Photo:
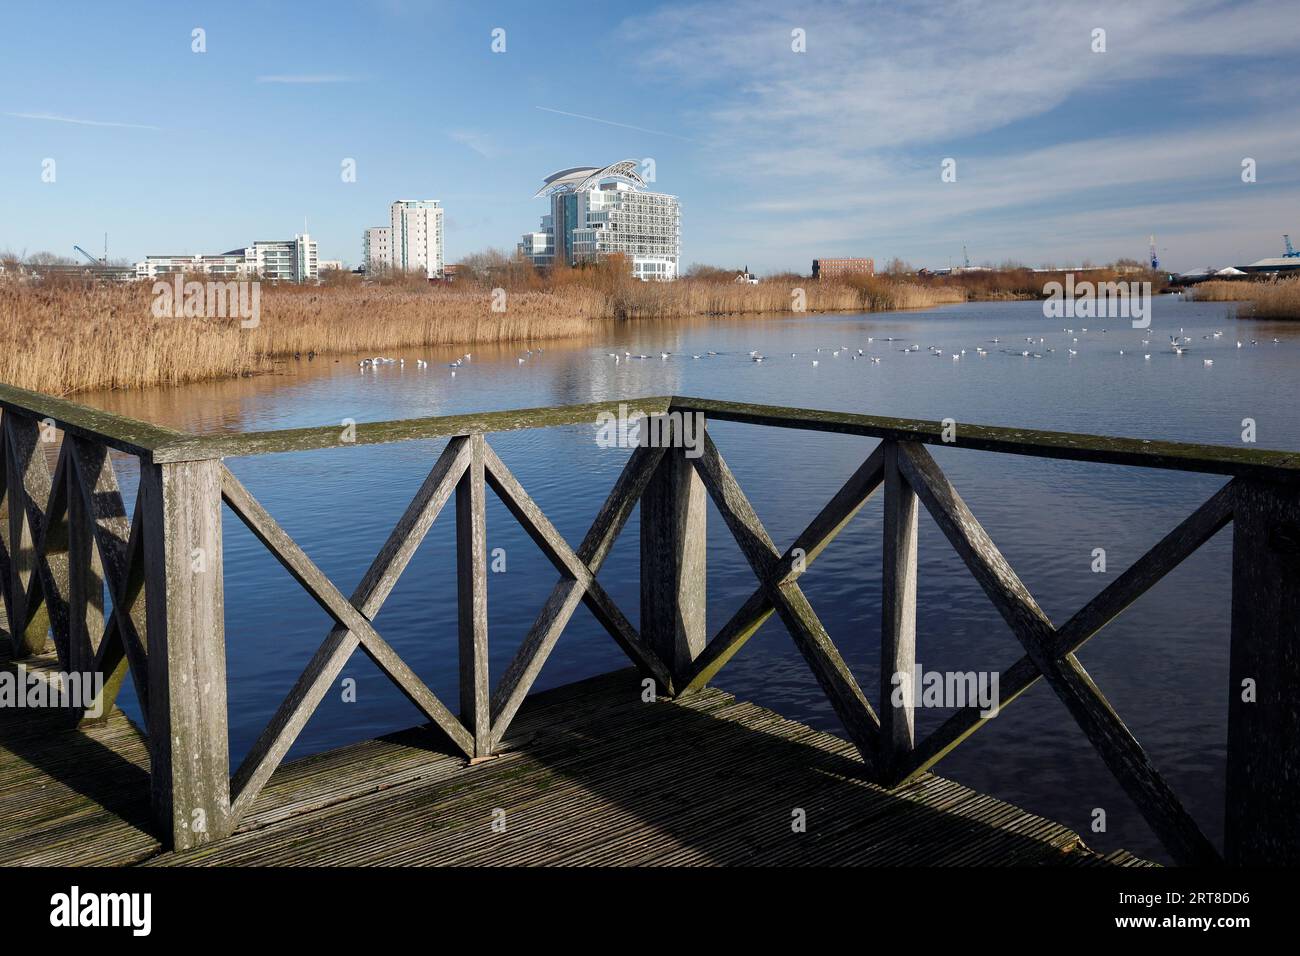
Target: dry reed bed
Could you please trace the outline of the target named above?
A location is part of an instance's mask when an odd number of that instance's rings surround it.
[[[1243,318],[1300,320],[1300,276],[1272,282],[1211,281],[1198,284],[1193,288],[1192,295],[1194,299],[1204,301],[1234,301],[1242,303],[1238,313]]]
[[[632,280],[595,288],[570,284],[547,291],[506,292],[504,312],[492,311],[493,294],[490,288],[324,286],[320,287],[261,287],[260,323],[252,329],[241,329],[238,319],[155,318],[151,284],[108,285],[0,283],[0,381],[52,394],[177,384],[269,371],[275,361],[299,353],[378,353],[419,346],[520,343],[588,334],[602,321],[789,312],[795,305],[794,288],[803,288],[807,311],[859,311],[924,307],[966,300],[961,291],[877,279],[854,286],[813,282],[767,282],[757,285],[695,281],[643,283]]]

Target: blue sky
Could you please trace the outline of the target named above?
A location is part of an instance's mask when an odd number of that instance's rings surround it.
[[[0,37],[0,250],[72,254],[73,242],[98,252],[108,231],[111,257],[219,251],[308,229],[320,242],[321,257],[359,261],[362,228],[384,223],[392,198],[438,198],[446,205],[447,261],[488,247],[510,248],[545,210],[532,196],[544,176],[561,167],[653,158],[658,188],[682,199],[683,267],[695,262],[807,271],[816,256],[865,255],[937,267],[960,261],[964,242],[973,261],[1063,265],[1144,256],[1152,232],[1168,268],[1237,264],[1279,253],[1284,231],[1300,239],[1300,20],[1293,0],[1256,2],[984,3],[714,2],[653,4],[372,2],[232,3],[5,3]],[[940,182],[943,159],[956,159],[957,182]],[[1257,161],[1257,182],[1241,182],[1244,158]],[[191,52],[195,27],[205,29],[207,53]],[[356,160],[357,182],[342,182],[341,163]],[[505,29],[506,52],[491,52],[494,28]],[[45,159],[55,160],[55,182],[41,182]],[[1106,30],[1106,52],[1091,50],[1097,28]],[[790,49],[796,28],[806,35],[806,53]]]

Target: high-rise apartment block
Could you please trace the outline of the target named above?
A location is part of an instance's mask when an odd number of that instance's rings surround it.
[[[430,279],[442,277],[444,270],[443,245],[443,209],[438,200],[397,200],[390,205],[390,221],[388,226],[366,228],[363,238],[363,260],[368,274],[391,269],[404,272],[421,273]]]
[[[369,274],[373,274],[387,270],[392,267],[392,256],[389,227],[372,227],[365,230],[363,241],[363,253],[362,260],[365,271]]]

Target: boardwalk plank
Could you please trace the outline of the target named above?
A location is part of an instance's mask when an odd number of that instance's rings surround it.
[[[0,712],[0,863],[28,865],[594,865],[843,864],[955,863],[1143,865],[1128,853],[1102,857],[1088,850],[1076,833],[1048,820],[929,773],[890,793],[868,780],[854,745],[711,687],[680,701],[642,702],[637,672],[629,669],[530,696],[503,741],[499,756],[472,766],[432,724],[329,751],[280,766],[232,837],[188,852],[162,852],[149,814],[146,742],[122,713],[80,732],[45,712]],[[792,810],[807,811],[807,832],[791,830]],[[493,809],[506,810],[506,832],[492,831]],[[25,662],[38,670],[57,667],[53,654]]]

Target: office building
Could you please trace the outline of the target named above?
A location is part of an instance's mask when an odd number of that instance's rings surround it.
[[[251,277],[255,267],[245,256],[246,249],[229,253],[206,255],[151,255],[136,264],[136,277],[143,279],[152,279],[162,275],[181,273],[191,274],[202,273],[230,279],[241,279]]]
[[[245,253],[255,265],[256,274],[262,279],[274,281],[294,282],[315,281],[319,273],[317,243],[304,233],[291,240],[277,241],[258,241]]]
[[[298,283],[317,280],[319,274],[317,243],[305,233],[288,240],[256,241],[250,246],[218,254],[174,255],[148,256],[135,266],[136,277],[142,279],[177,273],[203,273],[227,279],[257,279]]]
[[[555,249],[555,239],[553,225],[553,217],[548,213],[542,217],[541,228],[537,231],[524,234],[518,248],[521,254],[532,261],[537,268],[548,268],[553,264]]]
[[[861,276],[874,276],[874,263],[872,258],[824,258],[812,260],[812,278],[837,278],[856,275]]]

